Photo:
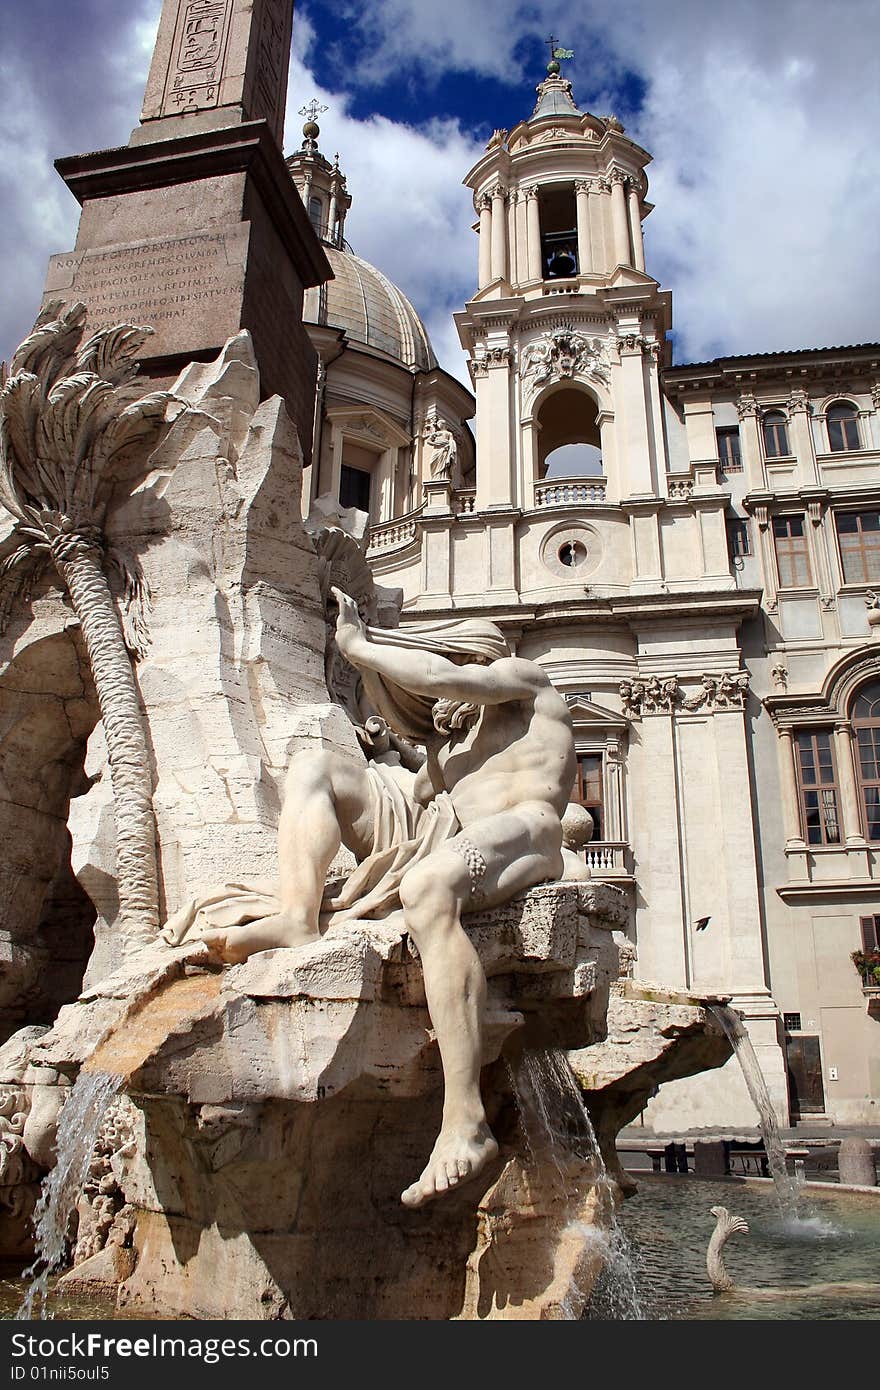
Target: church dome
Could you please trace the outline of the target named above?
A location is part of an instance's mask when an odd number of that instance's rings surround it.
[[[324,242],[323,248],[332,267],[335,278],[324,285],[305,291],[304,318],[306,322],[344,329],[350,341],[363,344],[400,362],[412,370],[430,371],[437,367],[437,361],[425,327],[413,306],[400,289],[373,265],[349,252]]]

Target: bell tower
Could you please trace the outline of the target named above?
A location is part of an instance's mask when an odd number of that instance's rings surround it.
[[[663,498],[666,484],[659,368],[667,358],[666,334],[671,322],[671,298],[646,271],[642,222],[651,210],[645,171],[651,156],[627,136],[618,119],[582,112],[561,69],[556,49],[530,117],[511,130],[495,130],[483,156],[463,181],[473,190],[478,246],[476,292],[457,321],[477,397],[477,511],[530,511],[542,505],[547,478],[575,474],[594,499],[636,510],[636,583],[654,584],[659,579],[659,548],[649,502]]]

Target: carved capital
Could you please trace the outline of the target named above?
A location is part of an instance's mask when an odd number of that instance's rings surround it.
[[[690,712],[701,710],[711,714],[719,710],[732,709],[743,710],[749,689],[750,677],[746,670],[734,673],[724,673],[719,676],[707,673],[702,676],[700,687],[693,695],[682,700],[682,707]]]
[[[661,678],[655,676],[646,681],[625,681],[620,683],[619,691],[623,704],[623,712],[629,718],[636,720],[645,715],[672,714],[681,697],[681,693],[677,676]]]
[[[617,341],[618,349],[622,354],[641,353],[645,343],[645,338],[639,333],[633,332],[618,335]]]
[[[538,197],[539,190],[537,185],[529,185],[521,190],[527,201],[535,199]]]
[[[491,210],[492,202],[491,198],[488,193],[484,192],[475,202],[475,208],[478,214]]]
[[[810,402],[808,393],[803,388],[796,388],[791,391],[787,400],[787,408],[790,413],[802,411],[809,412],[810,408]]]
[[[507,190],[500,182],[488,190],[493,201],[497,199],[504,200],[507,195]]]
[[[759,418],[761,411],[755,396],[751,393],[743,393],[740,397],[736,404],[738,417],[741,421],[747,418],[752,417]]]
[[[582,179],[575,182],[575,187],[576,193],[584,194],[588,194],[592,191],[593,185],[593,179]]]
[[[622,169],[615,167],[610,171],[609,178],[611,184],[618,184],[625,187],[628,181],[628,176]]]
[[[509,348],[505,347],[493,347],[486,350],[485,361],[489,367],[498,367],[502,366],[506,367],[510,364],[511,358],[511,352]]]
[[[871,387],[871,397],[874,410],[880,411],[880,381]]]

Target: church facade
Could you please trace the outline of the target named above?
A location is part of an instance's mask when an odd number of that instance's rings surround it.
[[[305,324],[319,358],[317,403],[303,508],[324,494],[371,515],[369,561],[380,583],[403,590],[402,622],[479,614],[499,624],[515,653],[541,663],[570,705],[577,741],[579,778],[571,796],[594,816],[594,836],[585,853],[593,874],[627,890],[637,978],[674,990],[727,995],[744,1018],[778,1114],[784,1120],[877,1123],[880,1095],[880,867],[880,511],[880,344],[671,364],[672,300],[646,269],[641,223],[649,212],[646,152],[615,121],[583,112],[553,61],[530,118],[494,136],[465,181],[474,193],[477,288],[455,321],[468,356],[472,393],[439,367],[418,314],[385,274],[353,255],[343,235],[350,199],[343,173],[320,154],[314,121],[288,167],[334,271],[334,281],[306,292]],[[658,1129],[754,1124],[754,1111],[734,1062],[718,1073],[664,1086],[643,1117]]]

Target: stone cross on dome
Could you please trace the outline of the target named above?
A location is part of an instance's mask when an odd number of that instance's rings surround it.
[[[558,40],[552,35],[544,41],[548,44],[550,51],[550,60],[548,64],[548,73],[557,74],[560,72],[560,60],[568,61],[574,58],[574,50],[568,49],[558,45]]]

